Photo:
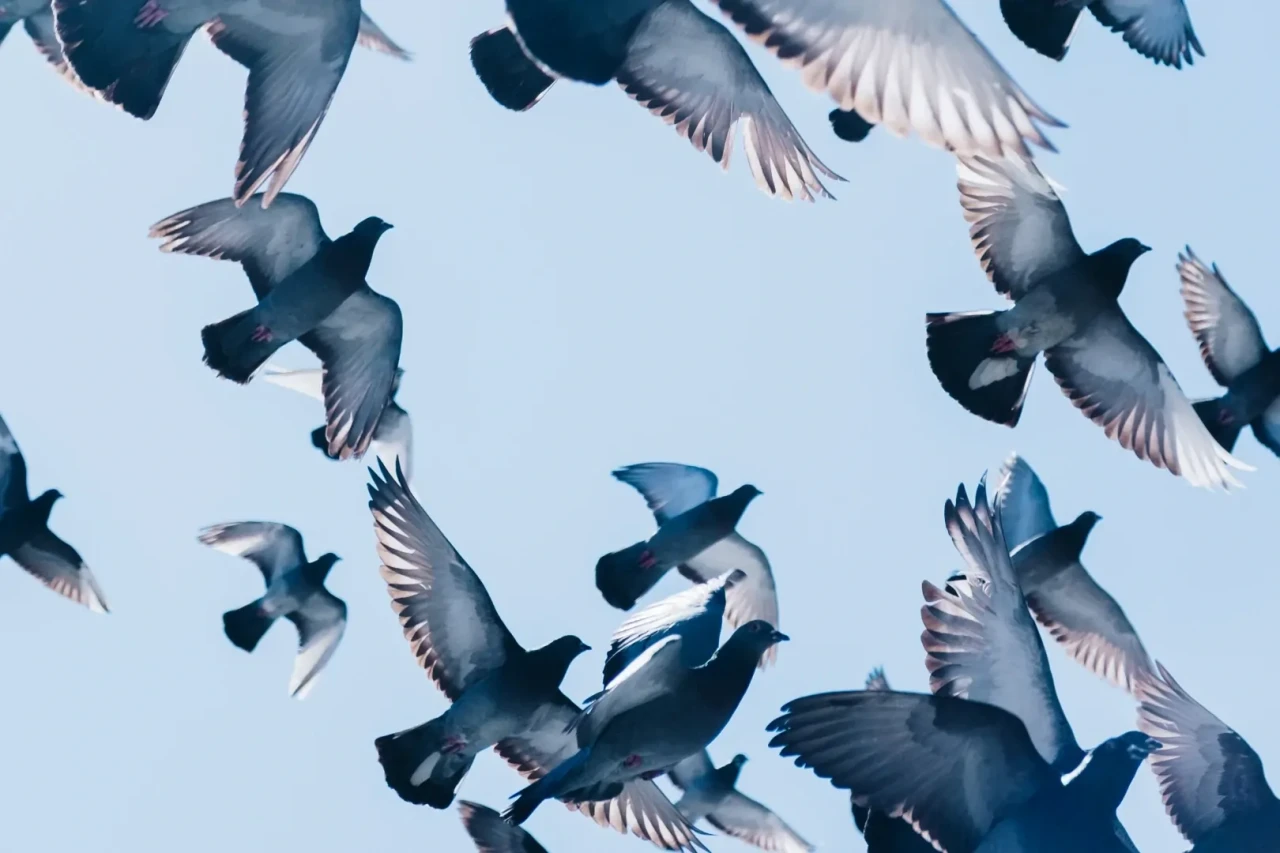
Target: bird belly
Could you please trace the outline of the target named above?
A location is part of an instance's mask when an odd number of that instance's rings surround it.
[[[507,0],[508,15],[522,45],[532,58],[558,76],[602,86],[614,78],[625,59],[628,42],[643,18],[657,3],[653,0],[595,0],[586,4],[579,0]]]

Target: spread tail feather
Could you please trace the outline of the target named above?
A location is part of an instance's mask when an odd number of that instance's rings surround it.
[[[620,551],[607,554],[599,559],[596,566],[596,585],[608,604],[622,610],[628,610],[634,606],[637,600],[652,588],[670,568],[658,564],[642,567],[648,548],[646,543],[641,542]]]
[[[481,34],[471,41],[470,56],[474,70],[491,95],[501,105],[516,112],[533,108],[555,81],[545,73],[525,54],[513,32],[505,27]]]
[[[1193,404],[1193,408],[1216,442],[1225,450],[1229,452],[1233,450],[1244,424],[1236,420],[1222,398],[1201,400]]]
[[[448,808],[453,801],[458,786],[472,766],[474,755],[441,752],[445,745],[442,717],[429,722],[397,733],[378,737],[374,742],[387,784],[406,802],[442,809]]]
[[[949,395],[972,413],[991,421],[1013,427],[1018,423],[1036,359],[1018,356],[1015,352],[1001,349],[1001,332],[997,323],[1002,311],[931,314],[926,315],[928,359],[933,372]]]
[[[1065,57],[1084,5],[1042,0],[1001,0],[1000,6],[1005,21],[1011,32],[1028,47],[1049,58],[1060,61]]]
[[[502,816],[509,822],[518,825],[526,821],[543,801],[558,795],[562,788],[570,788],[564,784],[572,773],[583,766],[589,758],[591,751],[589,747],[585,747],[553,768],[549,773],[526,787],[514,797],[515,801]]]
[[[252,652],[262,637],[270,627],[274,619],[263,612],[260,599],[238,609],[223,613],[224,629],[227,637],[234,645],[247,652]]]
[[[290,340],[273,334],[271,330],[259,321],[259,313],[256,307],[237,314],[220,322],[202,328],[201,336],[204,346],[204,362],[221,376],[241,384],[247,383],[255,372],[279,349]]]

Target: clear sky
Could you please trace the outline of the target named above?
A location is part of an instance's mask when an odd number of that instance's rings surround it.
[[[1019,449],[1046,480],[1061,522],[1088,508],[1105,516],[1086,549],[1086,564],[1126,608],[1152,652],[1280,771],[1280,739],[1258,687],[1271,672],[1277,460],[1246,434],[1236,454],[1260,469],[1231,497],[1198,490],[1126,453],[1074,410],[1041,367],[1016,432],[968,416],[935,382],[924,355],[924,312],[1003,307],[973,256],[958,204],[953,161],[941,152],[881,133],[855,147],[828,133],[829,102],[754,45],[749,51],[812,147],[850,183],[832,186],[840,201],[790,206],[757,193],[740,150],[728,176],[616,89],[559,84],[533,112],[514,115],[492,103],[467,63],[468,39],[504,20],[500,3],[370,3],[366,9],[417,57],[409,64],[358,51],[317,140],[288,188],[313,198],[333,236],[372,214],[396,224],[375,255],[370,284],[401,303],[405,320],[403,403],[416,423],[416,487],[426,507],[488,586],[502,616],[526,646],[574,631],[597,648],[572,667],[565,688],[578,700],[597,689],[603,648],[620,617],[593,588],[596,557],[652,533],[642,498],[608,476],[617,465],[662,459],[710,466],[728,489],[749,481],[763,490],[739,528],[769,553],[780,585],[782,629],[792,636],[711,751],[717,763],[749,753],[740,784],[824,850],[861,850],[843,794],[768,750],[764,727],[787,699],[857,685],[880,663],[898,688],[925,689],[918,586],[959,566],[942,524],[943,500]],[[18,29],[0,47],[5,113],[0,409],[28,457],[31,488],[64,491],[51,523],[93,566],[114,612],[100,617],[48,593],[9,561],[0,562],[0,658],[4,688],[0,757],[5,851],[75,851],[470,850],[456,815],[404,804],[384,785],[372,739],[436,716],[446,706],[404,643],[377,571],[363,465],[327,463],[307,440],[322,415],[318,403],[264,382],[238,388],[201,364],[200,327],[251,305],[251,290],[237,265],[158,253],[147,226],[178,209],[230,194],[241,124],[244,71],[198,38],[181,64],[156,118],[145,124],[87,98],[56,77]],[[1183,72],[1153,66],[1088,19],[1061,66],[1027,51],[1003,27],[995,0],[959,0],[957,9],[1037,101],[1071,124],[1039,165],[1068,188],[1066,204],[1086,249],[1134,235],[1155,248],[1136,264],[1121,302],[1194,398],[1216,391],[1182,318],[1174,259],[1185,242],[1216,262],[1280,343],[1280,300],[1271,263],[1275,217],[1273,40],[1280,8],[1190,1],[1207,57]],[[341,553],[328,586],[350,606],[347,636],[309,698],[299,703],[286,695],[296,634],[282,622],[249,657],[224,638],[219,615],[262,594],[255,568],[196,543],[202,525],[253,518],[298,526],[311,553]],[[1134,727],[1134,703],[1050,649],[1060,693],[1084,745]],[[640,844],[550,804],[527,825],[552,853],[640,850]],[[1143,853],[1184,850],[1144,768],[1121,814]],[[523,781],[489,752],[462,786],[461,796],[500,807]],[[290,346],[280,361],[310,367],[308,352]],[[714,851],[748,850],[733,839],[710,838]]]

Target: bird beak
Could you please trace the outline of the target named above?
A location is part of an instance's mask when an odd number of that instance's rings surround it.
[[[1164,746],[1161,742],[1149,737],[1142,745],[1131,745],[1128,749],[1131,758],[1140,761],[1144,760]]]
[[[771,637],[774,643],[786,642],[790,640],[790,636],[775,630]]]
[[[1149,246],[1140,243],[1140,246],[1143,251],[1144,252],[1148,252],[1152,250],[1153,249]]]
[[[381,226],[381,229],[383,233],[390,230],[396,227],[390,223],[384,221]]]

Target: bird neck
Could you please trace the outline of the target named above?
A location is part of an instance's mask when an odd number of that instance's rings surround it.
[[[363,281],[367,275],[378,240],[378,238],[352,232],[342,236],[332,243],[328,255],[328,267],[345,278]]]
[[[1104,758],[1089,756],[1088,762],[1074,779],[1067,784],[1066,789],[1069,797],[1081,806],[1099,814],[1114,815],[1127,793],[1141,763],[1125,757],[1112,757]]]
[[[704,677],[695,682],[705,686],[703,701],[713,705],[723,704],[731,710],[736,708],[748,688],[760,659],[760,655],[742,644],[733,642],[732,637],[703,667]]]

